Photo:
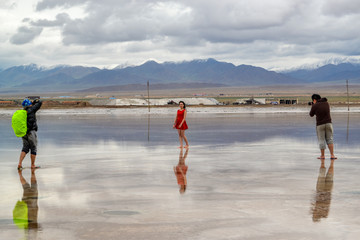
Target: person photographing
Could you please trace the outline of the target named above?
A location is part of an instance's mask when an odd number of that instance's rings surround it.
[[[325,159],[325,150],[327,144],[331,156],[331,160],[337,159],[334,154],[334,150],[333,131],[332,121],[330,113],[330,106],[326,98],[321,98],[320,94],[313,94],[311,98],[312,98],[312,106],[309,114],[312,117],[316,115],[316,129],[319,146],[321,154],[318,159]]]
[[[36,116],[36,112],[40,109],[42,105],[42,101],[39,99],[35,99],[32,103],[29,99],[25,99],[22,103],[22,105],[27,114],[27,130],[26,135],[22,137],[23,146],[22,149],[19,160],[18,167],[19,170],[22,169],[22,163],[26,155],[30,152],[31,154],[30,159],[31,157],[31,168],[33,169],[37,168],[35,164],[36,157],[37,153],[37,132],[38,128]]]

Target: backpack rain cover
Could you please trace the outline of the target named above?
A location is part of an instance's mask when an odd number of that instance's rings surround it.
[[[22,137],[26,135],[27,131],[27,111],[25,110],[18,110],[13,114],[12,119],[12,127],[16,136],[18,137]]]

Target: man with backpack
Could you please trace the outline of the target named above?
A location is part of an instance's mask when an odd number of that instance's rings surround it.
[[[22,169],[22,163],[26,155],[30,150],[31,153],[31,168],[34,169],[36,168],[35,163],[37,152],[37,131],[38,129],[36,117],[36,112],[41,108],[42,104],[43,103],[39,100],[41,99],[35,99],[32,103],[29,99],[25,99],[22,103],[22,105],[27,113],[27,130],[26,135],[22,137],[23,145],[22,151],[20,155],[18,167],[19,171],[20,170]]]

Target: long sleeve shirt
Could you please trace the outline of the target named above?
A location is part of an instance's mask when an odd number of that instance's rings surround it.
[[[323,98],[319,100],[314,104],[312,106],[310,113],[309,113],[312,118],[315,114],[316,116],[316,125],[318,126],[323,124],[330,123],[332,122],[330,112],[330,106],[326,98]]]

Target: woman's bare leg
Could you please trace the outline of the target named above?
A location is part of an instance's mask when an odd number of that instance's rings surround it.
[[[180,147],[178,148],[183,148],[183,140],[182,136],[181,131],[182,130],[178,129],[179,139],[180,143]]]
[[[185,130],[181,130],[182,137],[184,140],[186,144],[185,147],[186,148],[190,147],[189,146],[189,144],[186,136],[185,135]]]

